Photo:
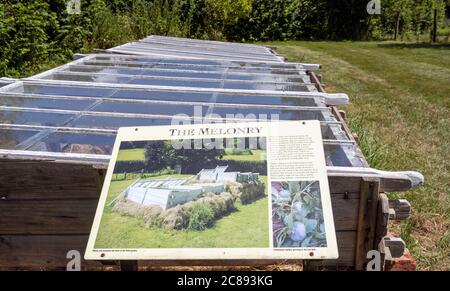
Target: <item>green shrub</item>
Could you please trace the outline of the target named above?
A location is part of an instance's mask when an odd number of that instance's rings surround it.
[[[187,229],[201,231],[205,229],[213,224],[215,215],[213,208],[209,205],[205,203],[197,203],[193,207],[189,209],[187,216],[188,216],[188,220]]]
[[[265,186],[264,184],[259,182],[260,183],[244,183],[241,189],[241,193],[239,196],[239,198],[242,204],[249,204],[262,197],[265,195]]]

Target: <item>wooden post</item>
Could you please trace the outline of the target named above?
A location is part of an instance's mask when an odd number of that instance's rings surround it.
[[[121,260],[120,262],[119,260],[120,270],[123,271],[138,271],[138,261],[136,260]]]
[[[364,270],[366,260],[366,256],[369,251],[374,249],[374,245],[378,203],[380,182],[379,178],[363,177],[361,183],[360,203],[359,208],[356,244],[355,265],[356,270]]]

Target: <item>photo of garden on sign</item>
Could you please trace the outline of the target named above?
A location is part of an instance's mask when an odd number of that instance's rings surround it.
[[[140,259],[144,260],[185,259],[314,259],[338,258],[336,240],[319,122],[308,122],[236,123],[125,128],[120,129],[117,137],[85,255],[86,259]]]

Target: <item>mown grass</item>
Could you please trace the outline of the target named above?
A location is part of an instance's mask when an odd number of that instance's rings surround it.
[[[120,150],[118,154],[117,161],[136,161],[145,160],[145,150],[142,148],[137,148],[135,149],[124,149]]]
[[[450,46],[409,43],[383,42],[280,42],[270,44],[278,47],[278,53],[288,57],[289,61],[300,62],[321,63],[323,67],[322,72],[327,92],[344,92],[349,94],[352,104],[339,108],[346,111],[350,128],[358,134],[360,145],[371,166],[392,171],[413,170],[421,172],[425,177],[424,187],[401,193],[388,193],[392,197],[403,197],[410,201],[414,209],[412,217],[406,222],[399,225],[395,224],[391,226],[392,231],[399,233],[406,242],[408,247],[416,257],[419,270],[450,270],[450,239],[449,235],[450,217],[450,84]]]
[[[250,161],[261,161],[265,159],[265,151],[263,150],[251,150],[251,154],[241,155],[227,154],[223,156],[223,160],[231,160]]]
[[[111,183],[95,246],[97,248],[184,248],[188,247],[197,248],[235,248],[258,247],[269,247],[268,197],[260,199],[253,203],[246,205],[235,203],[236,207],[235,211],[216,221],[212,227],[202,231],[174,230],[165,230],[157,227],[147,228],[142,220],[133,217],[121,215],[112,211],[109,205],[124,189],[134,182],[134,180],[127,180],[123,181],[115,181]],[[267,185],[266,177],[262,176],[261,181]],[[181,177],[184,175],[169,175],[172,176]],[[163,178],[168,176],[154,177],[157,178]]]

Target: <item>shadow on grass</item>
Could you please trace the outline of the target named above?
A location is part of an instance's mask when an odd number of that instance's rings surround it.
[[[439,43],[435,44],[427,43],[383,43],[378,45],[379,48],[391,48],[412,49],[425,48],[444,49],[450,49],[450,43]]]

